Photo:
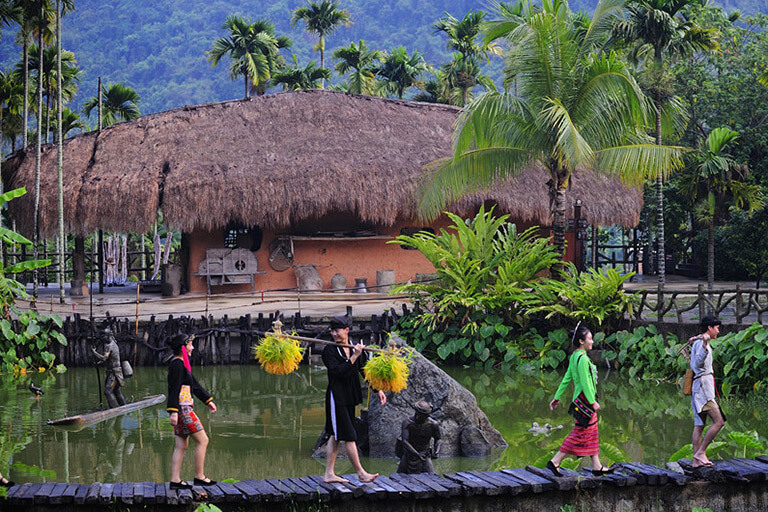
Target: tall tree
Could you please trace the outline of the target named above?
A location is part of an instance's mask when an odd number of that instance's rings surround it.
[[[667,75],[664,71],[665,65],[699,50],[707,50],[716,48],[715,34],[713,30],[699,26],[689,18],[689,10],[693,7],[700,7],[706,5],[706,0],[628,0],[626,4],[628,15],[626,19],[615,23],[613,29],[613,38],[631,47],[630,56],[634,62],[644,63],[651,77],[658,77],[650,81],[650,93],[654,101],[656,114],[655,139],[658,145],[662,145],[662,118],[666,93],[668,85],[662,78]],[[657,193],[657,218],[658,270],[659,284],[664,285],[666,273],[664,219],[663,175],[659,173],[656,177]]]
[[[4,136],[3,129],[5,125],[3,115],[7,111],[9,115],[18,115],[22,106],[23,85],[16,79],[15,75],[10,72],[6,73],[0,71],[0,176],[2,173],[2,144]],[[2,249],[2,244],[0,241],[0,266],[3,262]],[[2,228],[2,205],[0,205],[0,228]],[[0,195],[4,193],[2,180],[0,180]]]
[[[229,36],[216,39],[212,49],[206,52],[209,61],[214,68],[224,56],[228,56],[230,60],[230,78],[234,80],[240,75],[244,76],[245,96],[247,99],[252,88],[259,94],[264,94],[271,78],[273,73],[281,67],[282,59],[279,54],[280,49],[289,47],[293,44],[287,36],[276,36],[273,24],[266,20],[258,20],[254,23],[237,16],[229,15],[221,28],[229,31]]]
[[[139,108],[140,97],[138,93],[130,87],[122,83],[102,85],[102,126],[107,127],[123,121],[127,121],[137,118],[141,115]],[[86,117],[90,117],[93,109],[98,108],[98,97],[94,96],[86,101],[83,107],[83,111]]]
[[[274,75],[272,80],[275,85],[283,85],[283,89],[293,91],[302,90],[317,89],[319,81],[323,79],[329,79],[331,75],[329,70],[323,68],[317,67],[314,61],[309,62],[305,67],[299,67],[295,54],[293,57],[294,66],[279,71]]]
[[[313,48],[320,53],[320,67],[325,69],[325,63],[324,59],[326,44],[326,37],[335,31],[339,26],[344,25],[349,26],[351,22],[350,14],[345,9],[338,9],[339,5],[339,1],[335,0],[323,0],[319,3],[308,0],[307,5],[297,8],[293,13],[291,17],[291,23],[294,27],[299,21],[304,20],[307,32],[318,37],[318,42]],[[321,88],[324,88],[325,80],[321,79]]]
[[[416,83],[418,79],[423,73],[428,72],[430,68],[421,53],[415,50],[410,56],[404,46],[400,46],[395,48],[383,56],[381,63],[376,68],[376,74],[381,80],[379,83],[379,89],[386,94],[394,94],[400,99],[402,99],[405,91]]]
[[[739,208],[748,210],[749,214],[764,207],[764,199],[761,187],[743,181],[747,172],[746,167],[738,164],[731,155],[730,150],[736,143],[738,133],[725,127],[720,127],[712,130],[706,139],[702,141],[696,151],[690,155],[688,164],[680,176],[679,187],[690,200],[694,216],[706,225],[708,233],[707,254],[707,273],[708,289],[713,289],[715,270],[715,239],[714,234],[715,226],[727,216],[728,207],[731,203]]]
[[[566,211],[565,194],[575,170],[588,168],[600,173],[617,175],[632,183],[641,183],[644,177],[664,172],[680,164],[680,148],[653,145],[643,131],[651,115],[645,97],[626,66],[615,54],[598,52],[607,37],[605,27],[620,11],[620,0],[600,0],[591,20],[572,13],[564,0],[544,1],[540,10],[529,7],[508,30],[498,34],[507,38],[510,48],[507,57],[506,79],[517,81],[517,94],[492,92],[483,94],[466,107],[459,118],[454,137],[454,155],[450,158],[433,163],[432,173],[421,189],[420,211],[427,217],[435,216],[448,204],[466,195],[492,186],[500,180],[516,175],[538,164],[547,171],[553,221],[553,242],[559,254],[564,252]]]
[[[340,75],[350,73],[347,81],[348,91],[352,93],[372,95],[374,91],[375,75],[376,66],[382,54],[379,50],[370,50],[363,39],[356,45],[352,41],[348,47],[341,47],[334,50],[333,56],[337,61],[335,68]]]

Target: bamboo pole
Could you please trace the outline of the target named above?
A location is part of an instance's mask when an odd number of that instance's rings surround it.
[[[339,346],[344,347],[348,347],[352,348],[354,345],[347,343],[341,343],[313,338],[304,337],[295,335],[291,335],[283,333],[268,332],[267,331],[266,335],[271,335],[293,339],[300,341],[318,343],[326,345]],[[365,346],[364,349],[371,352],[382,353],[387,353],[387,351],[382,349],[368,346]]]

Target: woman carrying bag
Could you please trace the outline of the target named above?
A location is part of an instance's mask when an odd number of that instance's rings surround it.
[[[591,457],[593,474],[598,475],[609,473],[613,470],[602,465],[599,458],[599,442],[597,412],[601,409],[597,399],[597,370],[595,366],[590,360],[586,352],[592,349],[593,343],[593,337],[590,330],[579,322],[573,332],[572,343],[574,350],[569,360],[568,368],[559,386],[554,398],[549,405],[552,411],[560,404],[560,398],[565,392],[569,384],[573,381],[574,389],[573,400],[569,408],[569,413],[573,415],[575,420],[575,425],[572,431],[563,442],[557,454],[545,466],[556,476],[562,476],[559,469],[561,461],[568,455],[579,457],[587,456]]]

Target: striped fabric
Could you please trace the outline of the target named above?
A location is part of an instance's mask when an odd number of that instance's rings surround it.
[[[586,427],[581,427],[575,424],[571,433],[565,438],[560,449],[561,452],[579,457],[595,455],[599,454],[599,442],[597,412],[595,412],[590,420],[590,426]],[[585,401],[584,394],[579,395]]]

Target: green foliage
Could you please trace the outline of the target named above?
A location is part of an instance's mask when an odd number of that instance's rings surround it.
[[[654,377],[669,378],[675,378],[683,373],[688,364],[683,356],[678,353],[683,344],[672,334],[665,339],[663,335],[659,333],[653,324],[646,327],[639,327],[632,332],[624,330],[610,334],[604,340],[604,345],[610,349],[606,356],[611,359],[615,357],[622,370],[628,372],[630,378]]]
[[[728,394],[732,391],[742,394],[751,390],[762,392],[768,391],[768,354],[766,349],[768,338],[768,327],[755,323],[744,330],[726,335],[713,342],[715,371],[718,377],[723,376],[719,379],[724,394]]]
[[[492,364],[502,361],[509,366],[525,356],[518,346],[508,343],[510,332],[527,323],[522,305],[529,299],[531,284],[538,274],[559,260],[548,240],[536,237],[534,227],[518,234],[515,224],[507,224],[508,216],[494,217],[492,212],[482,208],[473,219],[465,221],[453,214],[446,213],[453,222],[448,231],[444,229],[438,234],[420,232],[412,236],[399,236],[394,243],[419,249],[436,268],[437,281],[408,283],[395,287],[394,293],[408,292],[414,300],[427,300],[430,310],[402,318],[398,326],[399,332],[413,343],[418,350],[437,355],[440,359],[458,363],[477,361],[483,364]]]
[[[729,458],[733,457],[752,458],[766,453],[766,442],[756,431],[752,430],[747,432],[735,431],[728,432],[725,437],[721,432],[717,440],[710,444],[707,450],[708,456],[720,458]],[[683,458],[691,459],[693,455],[692,445],[690,443],[683,446],[670,456],[669,460],[673,462]],[[728,423],[724,429],[728,430]],[[706,431],[701,435],[705,435]]]
[[[765,346],[768,339],[768,327],[756,323],[738,332],[730,333],[712,341],[713,351],[713,364],[716,378],[725,396],[734,393],[743,395],[751,391],[762,392],[768,389],[768,351]],[[686,341],[682,341],[673,335],[664,336],[658,333],[654,325],[636,328],[633,332],[621,331],[608,335],[603,343],[609,349],[605,358],[615,359],[630,378],[657,378],[678,380],[688,366],[686,359],[679,353]]]
[[[623,274],[612,268],[601,271],[593,269],[579,273],[574,265],[569,262],[563,270],[559,281],[549,280],[534,284],[536,292],[529,304],[529,314],[542,312],[547,320],[556,320],[555,325],[572,325],[578,320],[583,320],[595,330],[610,329],[617,327],[619,322],[627,315],[631,317],[637,294],[626,294],[622,288],[623,283],[633,276],[634,272]]]
[[[0,334],[0,370],[7,373],[11,372],[25,374],[30,370],[51,368],[56,357],[48,350],[54,341],[66,346],[68,340],[60,331],[63,322],[58,315],[41,315],[35,310],[20,310],[16,305],[17,298],[29,299],[25,286],[7,275],[50,265],[50,260],[30,260],[6,267],[0,264]],[[31,245],[30,241],[9,229],[0,227],[0,238],[4,244],[15,243],[25,245]],[[12,190],[0,195],[0,207],[10,200],[26,193],[24,188]]]
[[[566,358],[569,342],[566,330],[557,328],[582,320],[598,328],[614,325],[632,312],[633,297],[624,293],[620,285],[633,274],[623,276],[612,269],[603,274],[591,271],[579,275],[570,263],[563,272],[561,282],[539,276],[552,266],[561,262],[549,238],[537,237],[535,227],[518,234],[515,224],[507,224],[508,216],[494,217],[493,210],[487,212],[482,207],[474,218],[465,221],[450,212],[446,214],[454,223],[439,233],[420,232],[412,236],[400,236],[393,242],[417,249],[436,267],[437,279],[430,282],[407,283],[394,288],[395,293],[408,292],[414,300],[427,301],[427,311],[420,311],[400,319],[397,330],[421,352],[447,362],[464,364],[473,362],[488,366],[498,364],[507,369],[530,363],[543,368],[557,368]],[[540,333],[531,323],[547,324],[546,333]]]
[[[200,503],[194,511],[195,512],[223,512],[220,508],[213,504],[209,503]]]

